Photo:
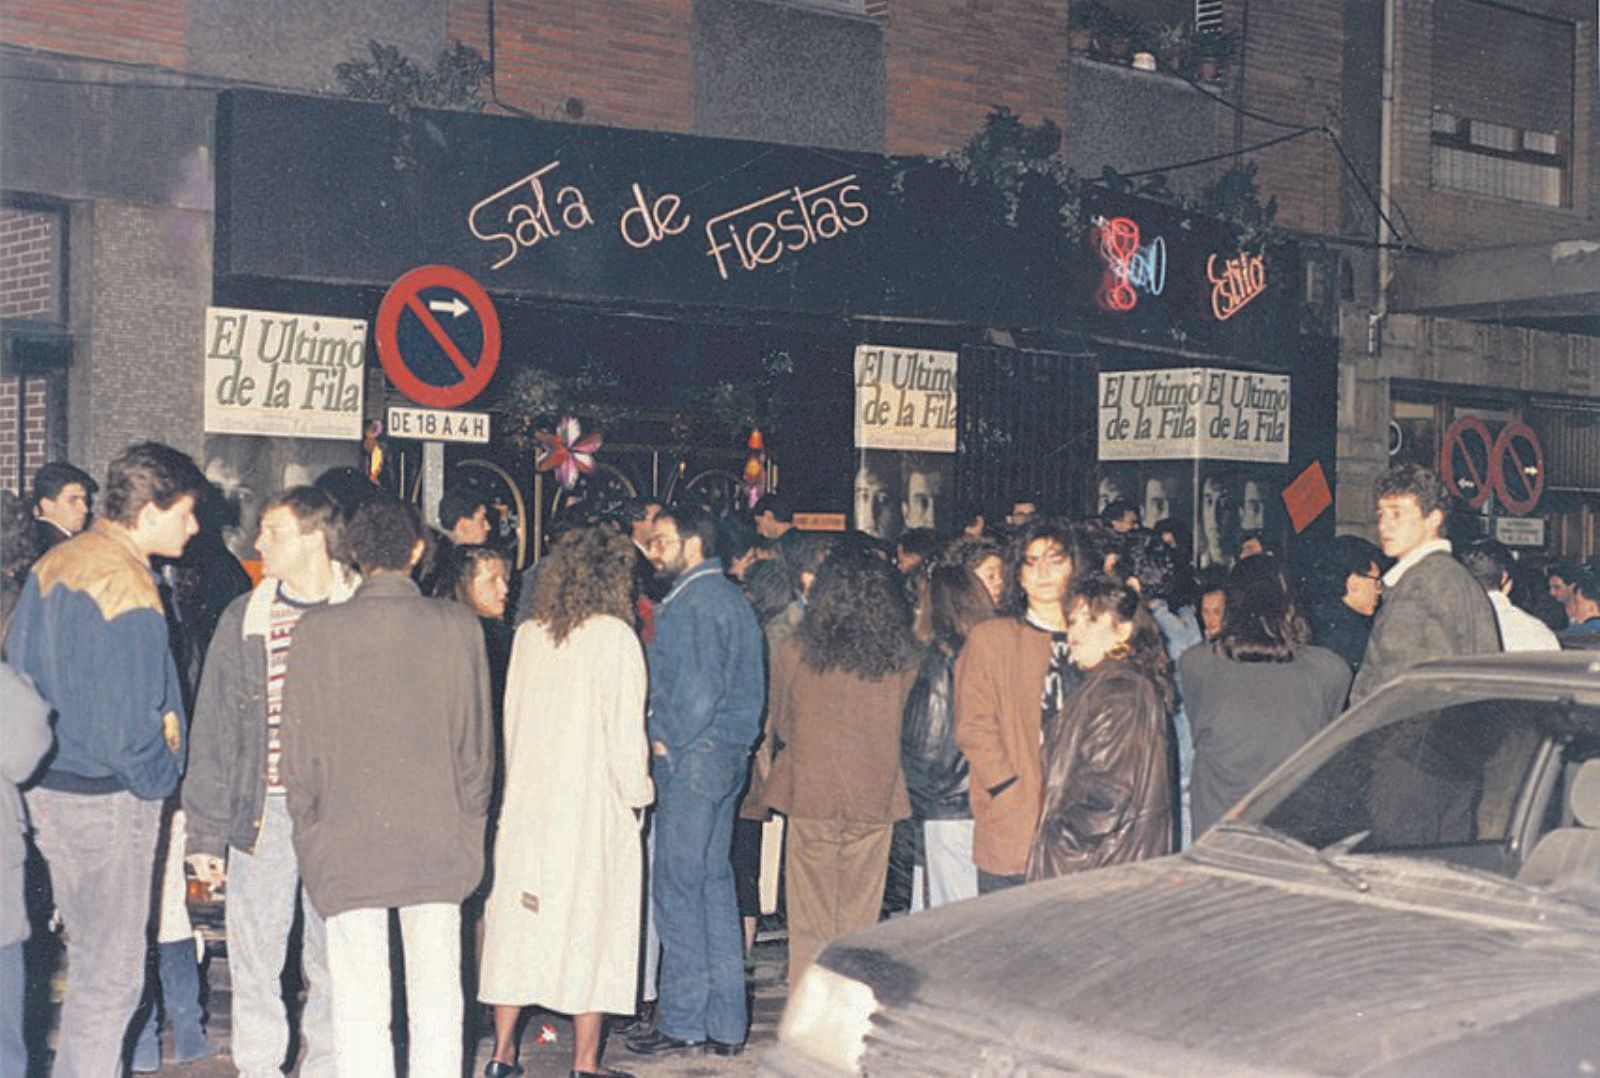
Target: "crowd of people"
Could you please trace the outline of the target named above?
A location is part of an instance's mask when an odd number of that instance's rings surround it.
[[[70,968],[53,1073],[93,1076],[159,1067],[158,1017],[170,1022],[179,1061],[216,1052],[201,1023],[198,963],[180,925],[183,870],[226,896],[233,1063],[249,1078],[279,1074],[297,1043],[300,1075],[393,1075],[390,912],[404,957],[408,1074],[456,1078],[485,1018],[493,1027],[488,1077],[515,1075],[529,1007],[573,1016],[572,1074],[623,1074],[601,1065],[609,1020],[635,1055],[741,1052],[748,1030],[745,963],[758,919],[781,889],[792,983],[832,940],[902,905],[913,912],[1042,879],[1163,855],[1186,846],[1335,716],[1420,659],[1559,646],[1557,632],[1600,635],[1600,566],[1535,568],[1492,540],[1449,543],[1450,497],[1435,473],[1400,465],[1377,485],[1377,544],[1343,535],[1295,574],[1259,532],[1196,574],[1181,523],[1139,529],[1136,507],[1115,501],[1090,519],[1058,518],[1033,499],[996,525],[977,514],[953,537],[913,528],[893,544],[861,533],[801,532],[780,497],[766,495],[747,515],[639,502],[575,507],[554,523],[548,551],[518,578],[499,548],[488,500],[466,489],[447,492],[434,530],[411,507],[344,470],[272,495],[260,514],[253,578],[203,533],[206,480],[183,453],[144,442],[113,460],[103,487],[69,465],[41,469],[31,509],[7,503],[0,804],[0,1073],[27,1069],[23,1015],[26,834],[42,857]],[[303,1005],[285,1006],[284,968],[305,991]]]

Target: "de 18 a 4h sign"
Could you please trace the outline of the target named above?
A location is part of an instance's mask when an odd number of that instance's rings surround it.
[[[387,410],[387,432],[391,437],[446,442],[486,444],[490,441],[490,417],[488,413],[439,410],[390,406]]]

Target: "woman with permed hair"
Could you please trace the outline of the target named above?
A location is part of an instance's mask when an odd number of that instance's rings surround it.
[[[1274,555],[1260,555],[1240,561],[1226,577],[1223,632],[1213,641],[1192,647],[1180,659],[1181,678],[1194,741],[1191,795],[1194,834],[1197,838],[1272,770],[1340,713],[1351,683],[1351,669],[1335,652],[1309,644],[1311,632],[1295,601],[1284,568]]]
[[[1042,806],[1026,875],[1032,881],[1160,856],[1171,851],[1173,840],[1170,715],[1175,701],[1171,670],[1162,634],[1138,592],[1117,580],[1093,574],[1074,583],[1065,600],[1069,657],[1083,677],[1044,732]]]
[[[629,539],[610,527],[584,527],[568,532],[554,544],[538,575],[529,620],[516,632],[505,700],[506,784],[496,844],[494,885],[486,907],[487,926],[479,998],[495,1007],[495,1049],[484,1073],[490,1077],[521,1074],[516,1033],[521,1007],[537,1005],[574,1016],[573,1075],[609,1074],[599,1066],[603,1014],[633,1013],[640,934],[643,858],[639,826],[643,808],[653,801],[644,724],[647,667],[634,627],[634,547]]]
[[[859,541],[845,539],[829,553],[810,592],[806,612],[794,638],[780,646],[770,659],[769,708],[778,747],[766,790],[767,805],[789,816],[785,866],[790,980],[793,985],[827,943],[841,934],[876,923],[883,895],[894,823],[911,815],[899,750],[902,713],[916,670],[917,649],[904,590],[895,570]]]

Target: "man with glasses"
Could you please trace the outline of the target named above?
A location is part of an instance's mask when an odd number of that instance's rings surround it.
[[[685,506],[663,509],[656,518],[650,542],[651,561],[672,587],[656,608],[654,634],[647,651],[650,679],[647,725],[657,794],[652,872],[653,906],[661,942],[656,1030],[629,1040],[626,1045],[637,1054],[656,1055],[705,1047],[722,1056],[742,1052],[748,1026],[740,923],[729,856],[736,808],[766,702],[761,629],[739,587],[725,577],[718,554],[716,521],[706,509]]]
[[[1359,672],[1382,593],[1382,574],[1383,554],[1377,546],[1357,536],[1343,535],[1334,539],[1320,566],[1321,593],[1312,604],[1309,614],[1315,644],[1333,651],[1344,659],[1354,673]]]

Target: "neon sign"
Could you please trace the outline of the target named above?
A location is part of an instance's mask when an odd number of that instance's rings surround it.
[[[1212,312],[1217,320],[1225,322],[1264,291],[1266,286],[1264,255],[1241,254],[1224,262],[1221,272],[1216,270],[1217,255],[1208,256],[1206,269],[1207,277],[1212,286],[1211,300]]]
[[[1157,297],[1164,291],[1166,275],[1166,245],[1163,237],[1157,236],[1147,245],[1142,245],[1139,225],[1129,217],[1095,218],[1097,252],[1107,267],[1096,295],[1096,302],[1103,310],[1121,312],[1133,311],[1141,293]]]

